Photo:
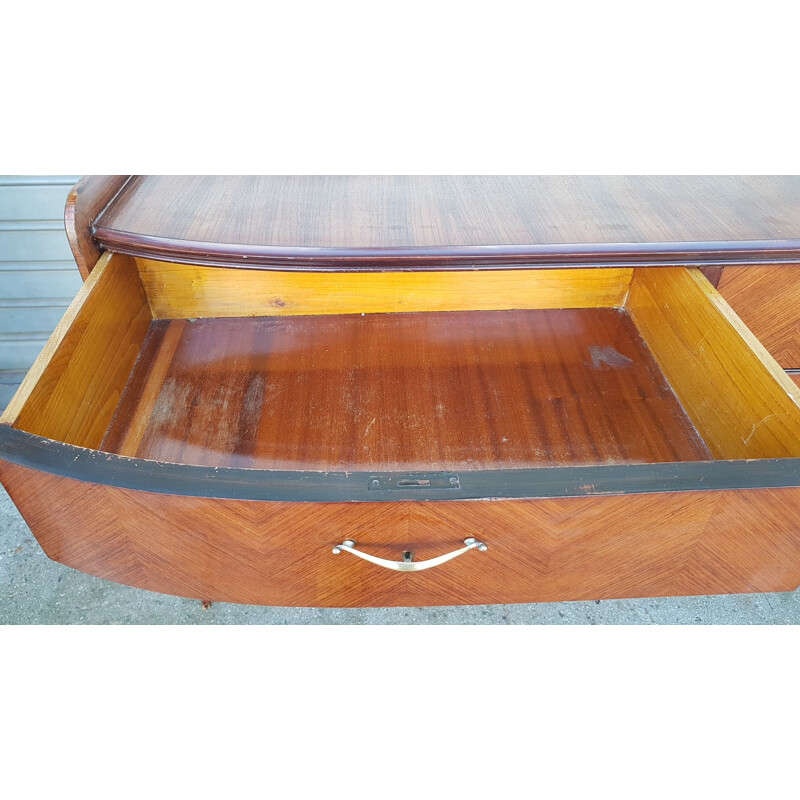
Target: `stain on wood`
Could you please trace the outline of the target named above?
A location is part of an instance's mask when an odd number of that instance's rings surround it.
[[[280,469],[448,470],[564,464],[632,463],[707,459],[711,457],[625,312],[613,309],[579,309],[242,319],[154,322],[104,447],[111,452],[159,460],[212,465]]]
[[[592,345],[588,348],[591,358],[592,366],[595,370],[603,367],[610,368],[618,367],[623,368],[630,366],[633,362],[631,359],[623,355],[609,345],[604,346]]]

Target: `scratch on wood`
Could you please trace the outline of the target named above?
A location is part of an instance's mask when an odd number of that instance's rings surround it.
[[[746,438],[742,437],[742,441],[745,445],[749,443],[756,431],[758,427],[770,419],[774,417],[781,416],[786,416],[787,414],[784,413],[780,414],[772,414],[768,415],[762,419],[758,422],[753,424],[752,428],[749,434]]]

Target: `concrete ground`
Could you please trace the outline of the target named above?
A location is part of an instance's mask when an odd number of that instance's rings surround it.
[[[800,624],[800,592],[786,593],[536,604],[387,609],[330,609],[262,607],[215,603],[206,611],[199,601],[152,593],[98,579],[53,562],[46,557],[5,491],[0,487],[0,624],[447,624]]]

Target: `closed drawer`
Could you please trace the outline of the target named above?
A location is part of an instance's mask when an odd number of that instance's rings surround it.
[[[800,369],[800,265],[787,266],[749,267],[725,267],[717,289],[743,321],[754,333],[784,369]]]
[[[800,500],[800,391],[698,270],[683,268],[539,270],[314,275],[182,265],[108,254],[94,270],[0,421],[0,478],[49,556],[84,571],[147,589],[214,600],[280,605],[354,606],[489,603],[792,589],[800,583],[800,539],[795,521]],[[397,572],[332,548],[348,538],[364,553],[395,562],[410,552],[417,563],[463,547],[468,536],[488,544],[423,572]]]

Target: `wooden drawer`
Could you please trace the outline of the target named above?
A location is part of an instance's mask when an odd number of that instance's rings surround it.
[[[94,270],[0,421],[0,478],[49,557],[87,572],[143,588],[205,599],[277,605],[370,606],[516,602],[705,593],[791,590],[800,585],[800,391],[697,269],[680,267],[306,274],[178,264],[107,253]],[[349,538],[361,552],[398,563],[410,551],[416,564],[463,547],[467,536],[486,542],[486,552],[472,550],[429,570],[398,573],[332,548]]]

